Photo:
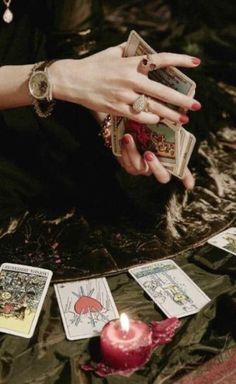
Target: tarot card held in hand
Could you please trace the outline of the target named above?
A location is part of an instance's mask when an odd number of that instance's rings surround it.
[[[182,127],[181,127],[179,133],[180,131],[180,136],[179,157],[178,169],[177,167],[172,173],[176,176],[180,178],[180,179],[184,177],[185,173],[186,170],[191,156],[196,142],[196,139],[194,135],[187,131]]]
[[[119,317],[117,310],[106,279],[104,278],[86,280],[54,285],[55,290],[67,339],[74,340],[97,336],[105,324],[111,320]]]
[[[111,130],[112,150],[115,156],[121,156],[122,152],[122,138],[125,133],[130,133],[134,138],[138,150],[142,154],[147,150],[153,151],[162,163],[171,173],[179,178],[183,178],[189,162],[196,140],[194,136],[183,128],[180,123],[171,122],[169,119],[163,119],[162,122],[155,125],[146,125],[137,123],[118,116],[112,116]],[[195,93],[196,83],[176,68],[171,66],[166,68],[159,68],[153,71],[149,72],[149,78],[154,81],[158,82],[188,96],[193,97]],[[142,55],[156,53],[135,31],[131,31],[124,53],[125,57]],[[171,105],[167,105],[171,108],[176,109],[181,113],[184,111],[180,108]]]
[[[123,118],[113,118],[113,127],[115,130],[115,134],[113,137],[113,153],[117,156],[121,156],[121,140],[124,134],[128,133],[131,134],[134,139],[138,151],[142,154],[148,150],[153,152],[158,158],[161,163],[174,175],[180,178],[184,176],[188,164],[196,141],[195,136],[188,132],[182,127],[178,130],[176,130],[174,125],[169,122],[164,122],[154,125],[149,125],[141,124],[131,120]]]
[[[173,171],[179,164],[179,155],[180,135],[178,130],[171,124],[160,123],[153,125],[146,125],[137,123],[134,121],[126,119],[123,119],[125,129],[124,133],[128,133],[132,135],[136,144],[137,149],[141,154],[148,150],[153,152],[158,158],[161,163]]]
[[[210,299],[173,260],[165,260],[156,262],[136,267],[130,269],[129,272],[153,300],[168,317],[176,317],[178,318],[187,316],[196,313],[208,303]]]
[[[231,227],[217,235],[213,237],[208,240],[208,243],[225,251],[233,254],[236,255],[236,227]]]
[[[153,80],[163,84],[182,93],[191,97],[193,97],[195,93],[196,86],[195,82],[179,70],[172,66],[165,68],[159,68],[149,73],[149,77]],[[124,57],[137,56],[144,55],[153,54],[157,52],[147,44],[137,32],[133,30],[130,33],[125,49],[124,53]],[[175,110],[177,108],[172,106]]]
[[[39,316],[51,279],[52,273],[50,270],[23,265],[7,263],[3,263],[0,269],[0,277],[1,281],[0,292],[0,332],[8,333],[14,335],[29,338],[33,335]]]

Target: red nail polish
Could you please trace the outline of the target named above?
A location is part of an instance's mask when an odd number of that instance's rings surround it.
[[[201,109],[202,107],[200,103],[198,102],[194,102],[191,107],[191,108],[193,111],[197,111]]]
[[[192,63],[196,65],[199,65],[201,63],[201,59],[194,57],[192,59]]]
[[[125,136],[122,138],[122,144],[127,145],[130,143],[129,137]]]
[[[189,122],[189,120],[188,116],[184,115],[181,115],[179,119],[179,122],[185,124]]]
[[[153,154],[150,152],[146,152],[144,155],[144,157],[146,161],[150,161],[154,160],[154,154]]]

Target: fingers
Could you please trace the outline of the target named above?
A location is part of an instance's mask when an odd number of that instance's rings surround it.
[[[148,101],[148,108],[149,112],[150,112],[157,115],[158,116],[169,119],[169,120],[177,123],[186,124],[189,122],[189,118],[184,114],[182,114],[176,111],[169,108],[164,104],[153,99],[149,98]]]
[[[141,175],[150,176],[152,173],[157,180],[157,181],[164,184],[168,183],[171,179],[171,175],[166,168],[162,165],[158,159],[152,152],[148,151],[145,152],[143,158],[140,154],[137,149],[133,139],[131,135],[127,134],[123,136],[122,143],[122,157],[118,159],[122,167],[129,173],[133,175]],[[189,169],[187,169],[183,178],[182,177],[182,181],[186,189],[192,190],[195,184],[195,180],[192,174]]]
[[[140,75],[140,77],[137,82],[135,91],[141,94],[144,94],[153,98],[157,101],[178,106],[188,110],[196,111],[201,109],[201,104],[196,100],[189,96],[187,96],[161,83],[149,79],[146,75],[154,69],[163,68],[171,66],[196,67],[201,63],[200,59],[186,55],[170,53],[158,53],[160,54],[145,55],[136,68]],[[179,121],[182,115],[173,114],[168,106],[161,106],[160,103],[155,105],[151,110],[154,113],[159,113],[159,115],[168,119],[178,122],[185,123],[186,119],[184,121]]]
[[[129,173],[139,175],[145,175],[147,176],[151,174],[151,172],[148,165],[144,160],[138,151],[131,135],[127,134],[123,136],[122,141],[122,150],[123,166]]]
[[[153,153],[149,151],[146,151],[144,154],[144,158],[147,162],[149,166],[149,167],[152,172],[154,176],[160,183],[164,183],[164,184],[169,182],[171,178],[171,176],[170,174],[164,167]]]
[[[133,120],[139,123],[146,124],[156,124],[160,121],[160,117],[158,114],[150,112],[147,112],[143,111],[139,113],[135,113],[131,105],[124,105],[122,108],[122,115],[127,117],[128,119]]]
[[[126,90],[126,92],[123,92],[121,97],[120,98],[119,102],[113,105],[109,105],[109,113],[115,116],[118,116],[125,117],[131,120],[144,124],[156,124],[159,122],[160,118],[155,112],[153,113],[149,111],[143,111],[139,113],[135,112],[132,107],[132,105],[136,99],[141,95],[132,90]]]
[[[131,163],[129,158],[128,153],[126,148],[122,148],[122,155],[121,157],[117,157],[117,159],[123,168],[130,174],[134,176],[137,176],[139,174],[138,172]]]
[[[144,76],[140,75],[140,77],[142,76],[138,85],[139,89],[137,90],[140,94],[144,94],[158,100],[161,100],[162,102],[169,103],[188,110],[196,111],[201,109],[201,104],[196,100],[195,100],[190,97],[183,94],[171,88],[160,83],[155,82],[151,80]]]
[[[162,52],[160,53],[149,55],[149,56],[152,61],[157,67],[158,68],[164,68],[169,66],[190,67],[195,67],[201,64],[201,60],[198,58],[183,54],[179,54],[166,52]]]
[[[182,180],[183,183],[186,188],[187,189],[191,189],[189,190],[193,189],[195,184],[195,180],[192,174],[188,168],[187,169]]]

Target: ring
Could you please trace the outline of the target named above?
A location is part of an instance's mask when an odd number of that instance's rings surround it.
[[[149,72],[157,69],[157,65],[153,62],[149,54],[148,54],[144,56],[147,56],[143,58],[139,64],[139,66],[138,67],[140,72],[146,74]]]
[[[147,97],[143,94],[136,99],[132,105],[133,110],[137,113],[139,113],[143,111],[148,112],[148,97]]]

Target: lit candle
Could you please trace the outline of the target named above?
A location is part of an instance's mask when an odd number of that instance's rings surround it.
[[[152,331],[150,327],[142,321],[136,320],[130,320],[126,314],[121,314],[120,319],[111,321],[105,325],[102,331],[100,340],[102,359],[103,363],[113,368],[124,370],[136,368],[144,364],[150,357],[152,350]]]
[[[138,320],[130,320],[126,314],[121,314],[120,319],[108,322],[103,328],[101,333],[100,342],[102,361],[95,366],[92,364],[83,364],[82,367],[85,371],[95,371],[99,376],[104,377],[108,375],[119,374],[125,376],[129,376],[134,372],[145,364],[149,359],[154,349],[161,345],[170,342],[176,330],[180,325],[178,318],[170,318],[159,322],[157,321],[152,321],[150,325]]]

